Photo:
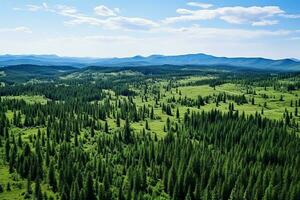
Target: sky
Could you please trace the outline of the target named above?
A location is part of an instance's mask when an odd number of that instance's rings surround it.
[[[238,57],[263,57],[276,59],[283,58],[293,58],[300,59],[300,1],[296,0],[180,0],[55,0],[48,1],[27,0],[0,0],[0,54],[56,54],[62,56],[87,57],[125,57],[139,55],[146,56],[155,54],[172,55],[199,53],[204,53],[217,56]]]

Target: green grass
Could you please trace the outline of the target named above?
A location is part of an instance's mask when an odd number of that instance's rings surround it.
[[[10,200],[14,199],[19,200],[24,199],[23,195],[26,190],[26,183],[27,181],[22,179],[20,176],[15,173],[10,174],[8,169],[7,164],[4,163],[4,153],[5,152],[1,151],[0,157],[0,183],[4,189],[4,193],[0,193],[0,200]],[[46,130],[46,129],[42,127],[40,128],[35,127],[33,128],[28,128],[24,129],[13,127],[12,128],[10,133],[17,137],[20,133],[22,138],[23,142],[29,142],[29,138],[34,136],[38,131],[39,128],[42,132]],[[42,191],[47,193],[49,195],[54,196],[56,195],[52,192],[47,184],[43,182],[41,185],[42,189]],[[7,183],[10,183],[11,187],[11,191],[7,191],[6,189]],[[34,182],[32,182],[32,190],[34,190]]]
[[[0,199],[2,200],[23,199],[25,198],[21,195],[24,191],[25,193],[25,181],[21,180],[16,174],[9,174],[8,168],[2,165],[0,167],[0,185],[1,183],[4,190],[4,192],[2,193],[0,193]],[[10,183],[11,187],[11,191],[7,191],[6,189],[7,183]]]
[[[197,81],[206,80],[214,79],[217,77],[211,76],[189,76],[191,77],[187,77],[183,79],[178,81],[178,82],[182,84],[193,83]]]
[[[24,180],[20,178],[20,176],[15,173],[10,174],[8,169],[5,165],[0,165],[0,185],[1,183],[4,190],[4,192],[0,194],[0,200],[20,200],[25,199],[23,195],[26,191],[26,187],[27,181]],[[46,183],[42,183],[41,185],[43,194],[45,192],[50,196],[51,194],[54,198],[56,194],[54,194]],[[11,190],[12,191],[7,191],[6,187],[8,182],[9,184],[10,182]],[[34,192],[34,182],[32,182],[31,187]]]
[[[4,96],[1,98],[6,99],[14,99],[21,100],[21,99],[30,104],[38,103],[42,104],[46,104],[48,100],[48,99],[43,96],[35,95],[36,96],[21,95],[19,96]]]

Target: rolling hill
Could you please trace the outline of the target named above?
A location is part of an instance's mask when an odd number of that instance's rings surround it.
[[[170,56],[158,55],[154,55],[146,57],[141,56],[137,56],[125,58],[87,58],[65,57],[61,57],[54,55],[4,55],[0,56],[0,66],[18,65],[22,64],[41,65],[70,66],[78,68],[82,68],[88,66],[108,66],[121,67],[125,66],[129,67],[140,66],[169,65],[221,65],[250,68],[268,70],[294,71],[298,71],[300,68],[300,62],[295,59],[285,59],[275,60],[263,58],[251,58],[241,57],[237,58],[219,57],[203,54],[189,54],[185,55]]]
[[[45,66],[33,65],[25,64],[23,65],[16,65],[4,67],[0,68],[0,80],[8,83],[28,81],[34,79],[45,80],[49,80],[62,74],[65,73],[74,71],[76,68],[68,66]]]

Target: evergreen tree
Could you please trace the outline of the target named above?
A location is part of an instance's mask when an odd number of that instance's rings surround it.
[[[88,173],[87,178],[84,189],[86,191],[84,192],[85,198],[87,200],[95,200],[97,199],[95,195],[94,189],[94,185],[93,180],[91,173]]]
[[[124,137],[124,142],[128,144],[132,142],[133,141],[132,134],[130,126],[129,120],[127,117],[125,122],[124,129],[124,135],[123,133]]]
[[[43,200],[42,189],[41,191],[40,181],[38,177],[35,182],[35,186],[34,197],[36,200]]]
[[[179,110],[177,107],[176,114],[176,118],[179,119],[180,115]]]
[[[53,191],[55,192],[57,189],[56,175],[55,174],[54,163],[52,159],[49,166],[48,175],[48,182],[50,186],[51,186]]]

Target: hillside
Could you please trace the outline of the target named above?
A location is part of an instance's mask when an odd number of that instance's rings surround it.
[[[16,65],[0,68],[0,80],[7,82],[21,82],[28,81],[34,79],[49,80],[51,79],[67,72],[70,72],[76,69],[76,68],[68,66],[46,66],[32,65],[24,64],[22,65]]]

